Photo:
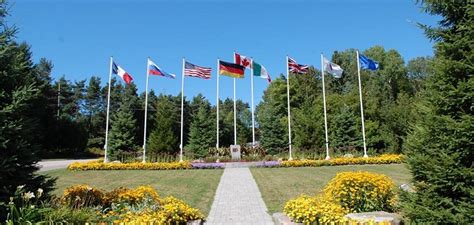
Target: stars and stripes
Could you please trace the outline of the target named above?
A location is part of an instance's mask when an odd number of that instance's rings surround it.
[[[308,71],[309,66],[307,65],[297,64],[295,60],[289,57],[288,58],[288,66],[289,72],[303,74],[307,73]]]
[[[206,79],[210,79],[211,77],[211,73],[212,69],[210,68],[198,66],[188,62],[185,62],[184,75],[187,76],[196,77]]]

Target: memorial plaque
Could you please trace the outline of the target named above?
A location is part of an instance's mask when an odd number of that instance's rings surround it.
[[[241,150],[240,145],[231,145],[230,147],[232,160],[235,161],[239,161],[241,158]]]

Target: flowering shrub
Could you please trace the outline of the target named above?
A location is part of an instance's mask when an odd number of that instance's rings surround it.
[[[223,169],[225,166],[225,164],[221,163],[192,163],[192,168],[195,169]]]
[[[285,204],[284,211],[293,221],[305,224],[310,224],[314,223],[323,224],[336,223],[336,224],[348,222],[344,216],[348,211],[342,207],[331,200],[327,199],[320,195],[314,197],[303,195],[295,199],[289,201]]]
[[[158,217],[162,219],[159,221],[163,224],[175,224],[184,223],[187,221],[200,219],[204,218],[203,214],[198,210],[190,207],[184,202],[173,197],[168,197],[163,200],[162,210],[158,212]]]
[[[328,166],[347,165],[351,165],[374,164],[382,164],[403,163],[404,155],[390,154],[384,154],[380,156],[364,158],[365,157],[347,158],[336,158],[328,160],[302,160],[284,161],[280,164],[274,166],[287,167],[315,167]]]
[[[113,162],[109,163],[105,163],[98,161],[92,161],[88,162],[77,162],[71,163],[68,167],[69,170],[166,170],[187,169],[191,169],[192,167],[191,163],[186,161],[184,162],[169,162],[171,163],[166,162],[160,163],[161,162],[153,163],[143,163],[139,162],[129,163],[117,163]]]
[[[305,224],[310,224],[314,223],[321,224],[360,224],[359,221],[353,221],[343,217],[350,212],[363,212],[384,210],[385,211],[392,211],[394,206],[395,198],[395,194],[393,190],[394,185],[390,178],[384,175],[366,172],[343,172],[337,174],[327,185],[324,189],[323,193],[313,196],[303,195],[295,199],[290,200],[285,204],[284,211],[294,222],[299,222]],[[376,224],[374,221],[363,221],[362,224]],[[390,224],[384,222],[379,224]]]
[[[101,205],[103,199],[104,193],[96,188],[93,188],[87,185],[76,185],[69,187],[64,190],[63,195],[60,200],[62,204],[69,206],[73,208],[80,208],[84,207]]]
[[[135,204],[143,201],[148,199],[154,202],[159,202],[160,198],[158,194],[155,189],[150,186],[140,186],[135,189],[130,189],[122,187],[117,188],[105,194],[103,200],[104,205],[109,205],[113,203],[124,203]]]
[[[343,207],[351,212],[385,211],[392,211],[394,206],[395,198],[395,194],[393,190],[394,184],[392,180],[385,175],[360,171],[362,172],[346,172],[338,173],[328,184],[324,190],[325,194],[336,201]]]

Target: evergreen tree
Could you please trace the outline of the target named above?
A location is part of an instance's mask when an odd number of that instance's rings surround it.
[[[260,121],[261,137],[261,141],[260,139],[261,144],[264,148],[268,154],[276,154],[281,152],[288,147],[287,136],[287,132],[284,125],[284,121],[279,117],[274,112],[272,108],[262,109],[259,114]]]
[[[192,154],[196,158],[202,158],[208,155],[209,147],[212,147],[216,140],[215,131],[215,124],[209,116],[211,114],[211,110],[210,103],[206,100],[199,104],[197,112],[193,117],[193,121],[191,123],[189,135],[189,143],[186,147],[186,151]]]
[[[158,103],[156,106],[157,111],[156,116],[155,127],[153,131],[152,130],[149,139],[148,137],[147,153],[157,153],[176,154],[179,147],[179,134],[180,128],[178,123],[177,125],[177,118],[180,118],[180,115],[175,113],[175,106],[171,96],[160,95],[158,98]]]
[[[355,120],[356,117],[350,108],[345,104],[336,115],[332,117],[330,129],[331,133],[330,138],[330,145],[337,148],[346,147],[353,147],[357,146],[361,136],[356,125],[357,120]]]
[[[127,85],[124,92],[121,94],[120,103],[120,107],[116,113],[112,117],[111,122],[111,126],[109,140],[109,150],[111,151],[111,155],[115,155],[119,154],[124,151],[129,152],[134,152],[137,148],[137,141],[136,137],[137,133],[137,121],[134,114],[133,107],[136,106],[137,97],[136,92],[136,86],[132,85]]]
[[[428,79],[423,101],[418,108],[419,114],[412,132],[408,135],[406,147],[407,162],[412,173],[415,189],[415,193],[405,193],[402,197],[402,207],[404,215],[414,223],[439,224],[471,224],[474,219],[474,173],[473,169],[474,129],[474,76],[472,38],[474,34],[474,5],[468,1],[446,1],[426,0],[421,2],[425,11],[431,14],[442,16],[438,27],[422,26],[425,30],[428,37],[435,41],[435,53],[433,73]]]
[[[34,68],[29,47],[25,43],[21,44],[16,43],[14,39],[16,28],[8,27],[4,19],[7,14],[7,5],[4,1],[0,1],[0,104],[0,202],[9,202],[8,197],[13,196],[17,186],[24,185],[27,190],[36,191],[37,188],[43,188],[46,193],[51,190],[54,181],[45,176],[35,173],[38,169],[36,164],[39,159],[38,154],[41,148],[41,140],[37,140],[37,132],[39,128],[38,118],[35,116],[37,102],[42,98],[39,83],[34,73]],[[5,205],[0,205],[0,220],[5,222],[6,210]]]
[[[89,83],[86,90],[84,101],[85,115],[86,113],[87,119],[88,143],[88,147],[102,148],[104,144],[104,140],[105,132],[104,128],[105,120],[105,104],[101,94],[101,87],[100,85],[101,81],[99,77],[93,76],[89,79]]]

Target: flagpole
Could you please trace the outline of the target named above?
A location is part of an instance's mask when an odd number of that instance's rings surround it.
[[[236,78],[233,78],[233,92],[234,108],[234,145],[237,145],[237,139],[236,122]],[[234,50],[234,64],[236,61],[236,55]]]
[[[233,78],[233,87],[234,91],[233,89],[234,106],[234,145],[237,145],[237,138],[236,121],[236,78]]]
[[[184,78],[185,74],[184,73],[185,63],[185,59],[183,56],[182,63],[182,76],[181,95],[181,121],[180,140],[180,157],[179,162],[182,162],[183,160],[183,147],[184,149],[183,142],[183,128],[184,126],[183,121],[184,109]]]
[[[290,104],[290,100],[289,81],[289,73],[288,60],[288,56],[286,56],[286,63],[287,81],[287,97],[288,121],[288,129],[289,147],[289,159],[287,160],[293,160],[292,155],[292,151],[291,126],[291,119]]]
[[[324,65],[323,54],[321,54],[321,71],[322,79],[323,97],[323,103],[324,113],[325,131],[325,138],[326,154],[326,158],[324,159],[328,160],[330,159],[329,152],[328,134],[327,127],[327,117],[326,104],[325,89],[324,70],[325,70]]]
[[[220,61],[221,60],[217,59],[217,66],[216,75],[217,73],[216,80],[216,118],[217,116],[216,122],[216,126],[217,130],[216,135],[216,148],[218,151],[219,147],[219,76],[219,67]]]
[[[252,119],[252,148],[256,147],[255,146],[255,124],[254,107],[254,86],[253,69],[253,58],[251,58],[250,67],[251,85],[251,101]]]
[[[105,140],[104,151],[105,149],[104,158],[104,163],[107,163],[108,161],[108,139],[109,121],[110,102],[111,83],[112,75],[112,73],[113,57],[110,57],[109,77],[108,86],[107,108],[106,117],[106,127]]]
[[[147,60],[146,77],[146,78],[145,103],[145,107],[144,124],[144,128],[143,153],[143,163],[147,162],[146,161],[146,140],[147,122],[147,111],[148,97],[148,93],[149,75],[149,68],[148,70],[150,58],[148,56]]]
[[[362,94],[361,81],[360,70],[359,53],[357,49],[356,53],[357,59],[358,77],[359,90],[360,100],[361,117],[362,125],[363,143],[364,153],[364,157],[366,158],[368,157],[367,153],[366,144],[365,129],[364,114],[363,107]]]

